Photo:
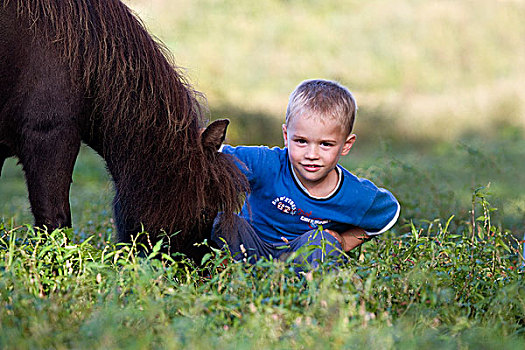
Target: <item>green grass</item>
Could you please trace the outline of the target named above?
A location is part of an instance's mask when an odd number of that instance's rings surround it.
[[[374,151],[368,143],[361,147],[358,143],[342,163],[357,174],[370,178],[392,190],[400,200],[403,208],[402,223],[412,221],[419,223],[436,218],[447,218],[454,214],[458,218],[465,218],[472,215],[472,195],[478,188],[485,188],[488,200],[495,209],[491,217],[504,228],[509,229],[519,235],[523,233],[523,225],[525,221],[525,167],[521,160],[525,155],[523,138],[488,138],[466,137],[458,141],[450,143],[446,142],[421,144],[408,144],[393,140],[379,139]],[[479,214],[479,207],[474,207],[475,211]]]
[[[317,271],[305,276],[297,276],[289,265],[276,262],[261,262],[254,266],[232,263],[227,255],[213,253],[202,268],[184,260],[138,258],[133,247],[116,247],[110,242],[114,229],[110,214],[111,186],[99,158],[91,150],[83,149],[75,169],[72,199],[75,228],[46,234],[25,226],[31,221],[23,199],[26,195],[20,169],[11,161],[7,164],[0,183],[0,195],[10,206],[4,206],[0,240],[0,348],[210,348],[314,348],[521,348],[525,343],[525,288],[518,244],[515,238],[522,234],[523,212],[523,167],[518,160],[523,158],[523,139],[482,143],[466,139],[462,143],[413,145],[408,150],[384,139],[380,146],[369,149],[366,143],[356,147],[344,161],[345,166],[393,190],[403,205],[400,221],[393,229],[349,256],[349,262],[336,271]]]
[[[467,231],[450,232],[445,221],[425,231],[415,227],[401,236],[387,234],[349,256],[349,263],[336,271],[322,269],[298,276],[286,263],[263,261],[251,266],[235,263],[226,255],[216,252],[200,268],[185,260],[160,259],[138,258],[134,246],[116,247],[96,236],[79,244],[70,244],[66,238],[73,235],[71,230],[44,233],[24,228],[12,229],[4,227],[0,236],[0,304],[0,345],[4,348],[207,348],[211,347],[230,348],[343,348],[399,348],[486,347],[511,348],[525,346],[525,287],[517,253],[507,235],[484,223],[474,237]]]

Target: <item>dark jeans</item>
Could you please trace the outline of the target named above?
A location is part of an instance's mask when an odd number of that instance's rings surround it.
[[[273,258],[283,261],[287,261],[292,254],[297,252],[292,262],[299,265],[299,270],[306,270],[318,267],[319,263],[328,260],[336,262],[337,258],[342,257],[342,247],[335,237],[325,231],[313,230],[307,232],[288,242],[273,244],[262,240],[257,234],[251,225],[243,218],[236,216],[234,227],[226,232],[221,226],[221,215],[219,214],[214,222],[211,238],[220,247],[229,249],[233,258],[238,261],[244,261],[252,263],[263,257],[267,259]]]

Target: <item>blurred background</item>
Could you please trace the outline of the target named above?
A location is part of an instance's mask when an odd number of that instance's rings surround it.
[[[126,4],[142,19],[151,33],[164,43],[172,53],[176,64],[184,69],[190,82],[207,97],[210,120],[226,117],[232,120],[227,141],[232,144],[253,144],[282,145],[281,130],[289,94],[304,79],[317,78],[334,79],[349,87],[360,106],[354,129],[359,141],[342,163],[352,171],[392,190],[402,202],[403,210],[399,228],[411,222],[429,222],[448,219],[452,214],[465,220],[472,215],[472,194],[481,188],[498,210],[494,214],[500,224],[518,233],[525,225],[525,141],[525,0],[367,0],[271,0],[257,1],[235,0],[126,0]],[[87,228],[96,224],[100,209],[88,204],[103,202],[105,216],[110,214],[111,187],[101,161],[88,148],[83,148],[75,171],[72,198],[74,221]],[[0,184],[2,218],[31,223],[21,169],[12,158],[6,164]]]
[[[438,140],[454,140],[463,135],[475,133],[484,136],[493,136],[495,132],[512,133],[525,126],[525,0],[438,0],[361,1],[345,0],[276,0],[254,1],[216,0],[130,0],[126,1],[145,22],[150,30],[170,48],[178,65],[185,68],[188,76],[198,89],[206,94],[213,117],[228,116],[257,123],[262,119],[273,127],[246,130],[248,121],[233,124],[230,133],[231,142],[280,144],[280,133],[271,122],[281,123],[290,92],[304,79],[317,78],[336,79],[354,91],[360,110],[355,132],[365,141],[382,134],[399,138],[423,141]]]

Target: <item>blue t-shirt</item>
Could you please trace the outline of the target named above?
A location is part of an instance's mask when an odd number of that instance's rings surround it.
[[[319,198],[310,195],[295,176],[288,158],[287,149],[249,146],[235,147],[224,145],[221,152],[235,156],[244,164],[237,164],[247,177],[251,187],[251,193],[247,198],[247,202],[242,209],[241,216],[247,220],[262,239],[270,243],[283,243],[282,237],[292,240],[310,230],[315,229],[320,225],[325,229],[343,232],[353,227],[360,227],[370,235],[377,235],[387,230],[395,224],[399,215],[400,207],[394,196],[386,190],[375,186],[371,181],[357,177],[338,164],[337,169],[339,176],[339,183],[335,190],[327,197]]]

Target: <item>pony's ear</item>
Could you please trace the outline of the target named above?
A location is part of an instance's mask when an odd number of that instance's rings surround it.
[[[225,119],[221,119],[213,122],[202,132],[201,137],[201,142],[204,149],[210,149],[214,151],[218,151],[225,139],[226,131],[229,124],[229,120]]]

